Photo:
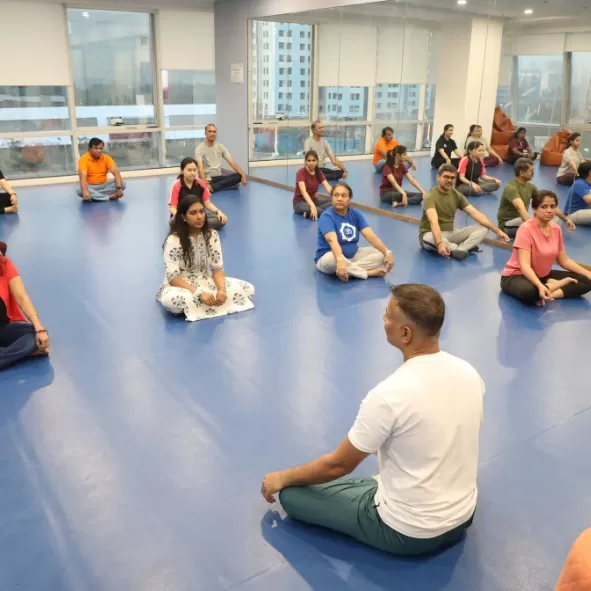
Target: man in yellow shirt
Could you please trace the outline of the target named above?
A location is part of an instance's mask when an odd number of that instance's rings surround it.
[[[92,138],[89,142],[87,153],[79,159],[78,170],[80,182],[80,188],[77,193],[84,201],[100,201],[117,200],[123,197],[125,187],[119,170],[113,159],[108,155],[103,153],[104,143],[100,138]],[[114,176],[114,180],[106,180],[109,172]]]

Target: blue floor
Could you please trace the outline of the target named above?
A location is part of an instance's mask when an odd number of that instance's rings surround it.
[[[125,202],[84,205],[73,194],[74,186],[21,189],[21,215],[0,219],[0,231],[52,338],[52,357],[32,360],[0,374],[0,585],[1,591],[177,591],[430,590],[551,591],[573,540],[582,529],[591,525],[591,424],[588,353],[591,348],[591,301],[556,302],[544,309],[527,309],[499,294],[499,273],[509,253],[485,245],[484,252],[460,264],[429,255],[417,249],[416,226],[369,214],[368,220],[397,256],[396,267],[388,278],[344,284],[315,272],[312,259],[316,240],[316,224],[293,216],[287,192],[252,183],[239,192],[215,196],[231,220],[223,233],[227,274],[253,282],[256,288],[256,310],[217,320],[189,324],[162,312],[154,297],[163,276],[161,245],[167,229],[166,196],[172,177],[129,180]],[[390,282],[427,282],[442,291],[448,306],[443,348],[472,362],[486,381],[485,420],[482,430],[477,517],[464,542],[434,557],[408,561],[384,555],[343,537],[280,519],[259,495],[261,479],[266,472],[301,463],[335,447],[345,435],[366,392],[400,365],[400,355],[385,342],[381,320]],[[376,472],[373,457],[358,469],[361,476]]]
[[[354,198],[357,202],[417,218],[421,217],[423,209],[419,206],[392,209],[391,205],[379,203],[379,187],[381,183],[381,175],[375,173],[370,160],[344,162],[350,174],[348,181],[354,192]],[[488,171],[490,175],[501,179],[503,184],[500,190],[494,194],[470,199],[473,205],[484,213],[496,224],[498,207],[503,187],[514,175],[513,167],[507,164],[500,167],[494,167]],[[569,256],[580,262],[591,264],[591,227],[579,227],[574,233],[567,233],[565,227],[561,223],[565,237],[565,243]],[[251,169],[251,174],[260,178],[295,186],[295,174],[302,164],[300,159],[286,166],[255,167]],[[557,185],[555,181],[556,167],[541,166],[537,162],[533,182],[540,188],[546,188],[555,191],[559,197],[559,206],[564,207],[569,187]],[[414,160],[418,170],[412,173],[426,191],[436,184],[435,171],[430,170],[430,157],[419,157]],[[458,213],[457,225],[463,225],[474,223],[466,215]],[[405,183],[406,189],[414,190],[409,183]]]

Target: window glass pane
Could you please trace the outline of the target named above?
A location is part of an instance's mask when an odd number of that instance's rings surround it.
[[[571,91],[568,123],[591,124],[591,52],[572,52],[571,77]]]
[[[253,43],[251,56],[252,66],[250,85],[252,104],[252,122],[259,122],[270,120],[308,120],[310,116],[310,60],[311,53],[310,44],[291,44],[285,39],[291,37],[300,38],[301,34],[310,37],[311,25],[255,21],[252,24]],[[280,91],[291,96],[279,97]]]
[[[331,147],[332,151],[340,156],[359,155],[365,153],[365,148],[367,125],[358,126],[342,125],[336,126],[326,125],[324,129],[324,139],[328,142]]]
[[[71,136],[65,135],[55,137],[7,139],[0,139],[0,169],[6,177],[10,179],[58,176],[74,174],[76,169],[73,153]]]
[[[417,131],[418,125],[415,123],[402,123],[398,121],[391,121],[373,125],[373,134],[372,145],[373,147],[382,136],[382,131],[384,127],[392,127],[394,131],[394,136],[400,144],[406,146],[409,151],[417,151]]]
[[[185,126],[204,126],[210,123],[215,123],[216,103],[215,71],[182,71],[173,70],[169,71],[162,71],[162,80],[164,111],[164,127]]]
[[[519,123],[539,123],[559,125],[561,117],[562,101],[563,69],[563,55],[551,55],[549,56],[518,56],[518,113],[517,118]]]
[[[419,116],[419,107],[421,96],[419,84],[378,84],[375,89],[375,110],[374,119],[378,121],[389,120],[411,120],[416,121]]]
[[[151,19],[150,14],[113,11],[67,9],[77,120],[79,127],[107,126],[122,123],[132,125],[155,123],[153,83]]]
[[[99,137],[105,144],[104,152],[113,157],[119,169],[126,170],[160,168],[160,132],[132,132],[125,133],[99,134],[95,136],[79,136],[79,150],[81,155],[88,151],[88,143],[91,137]]]
[[[305,140],[310,136],[310,130],[309,126],[301,127],[283,127],[268,125],[264,126],[258,126],[253,129],[253,161],[284,159],[291,158],[303,157],[303,147]]]
[[[360,87],[352,86],[350,87],[318,87],[318,101],[319,119],[325,120],[342,121],[363,121],[367,120],[367,111],[369,87]]]
[[[69,130],[70,126],[67,95],[67,87],[39,86],[13,87],[0,86],[0,133]]]
[[[436,85],[427,85],[425,92],[425,107],[424,118],[428,120],[434,120],[434,114],[436,95]]]
[[[194,157],[196,148],[204,139],[205,135],[204,128],[200,128],[195,130],[187,130],[169,131],[165,132],[166,152],[166,166],[179,166],[182,159],[188,156]]]

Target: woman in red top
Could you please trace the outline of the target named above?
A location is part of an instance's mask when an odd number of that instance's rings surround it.
[[[497,178],[492,177],[487,175],[484,159],[484,147],[482,143],[475,141],[471,141],[467,147],[467,154],[461,159],[458,170],[457,183],[457,190],[465,196],[473,197],[495,192],[501,185],[501,181]]]
[[[321,171],[318,166],[318,155],[316,151],[310,150],[305,155],[305,166],[296,173],[296,186],[293,201],[293,208],[295,213],[302,215],[306,218],[309,217],[313,220],[317,220],[320,214],[331,206],[331,198],[319,198],[315,196],[321,184],[325,191],[330,195],[332,188]]]
[[[539,153],[534,153],[527,140],[526,139],[526,129],[523,127],[519,127],[510,138],[508,148],[508,152],[506,160],[509,163],[514,163],[520,158],[524,157],[534,161],[535,161]]]
[[[501,288],[503,292],[528,304],[544,306],[547,301],[558,299],[579,297],[591,291],[591,273],[568,257],[564,247],[561,227],[552,222],[557,210],[558,200],[556,194],[548,190],[541,190],[533,195],[532,204],[534,216],[519,227],[514,243],[512,256],[503,270],[501,280]],[[558,263],[565,271],[552,270],[553,263]]]
[[[390,203],[394,207],[421,204],[424,197],[425,192],[419,183],[410,173],[406,163],[411,161],[409,157],[405,146],[400,145],[387,153],[386,163],[382,169],[382,183],[380,187],[380,198],[383,203]],[[402,190],[402,184],[405,177],[419,192],[409,192]]]
[[[0,371],[32,355],[47,355],[49,351],[49,337],[27,293],[16,268],[10,260],[4,256],[5,248],[0,255]]]
[[[206,210],[207,219],[209,228],[217,230],[225,226],[227,222],[227,218],[224,213],[211,202],[211,195],[206,182],[198,178],[198,165],[196,160],[190,157],[183,159],[180,165],[181,173],[171,188],[169,195],[169,201],[170,223],[172,225],[178,207],[178,203],[187,195],[194,195],[201,198]]]

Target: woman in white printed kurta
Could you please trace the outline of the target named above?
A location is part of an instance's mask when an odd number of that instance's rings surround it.
[[[190,194],[182,200],[179,206],[175,220],[175,224],[164,245],[165,278],[157,295],[157,300],[161,302],[165,309],[173,313],[184,313],[187,321],[194,321],[221,316],[252,309],[254,305],[251,300],[254,295],[254,287],[248,282],[226,277],[223,272],[223,262],[221,244],[217,231],[208,229],[205,213],[201,199]],[[190,244],[191,252],[188,257],[184,254],[181,237]],[[178,286],[185,283],[186,287]]]

